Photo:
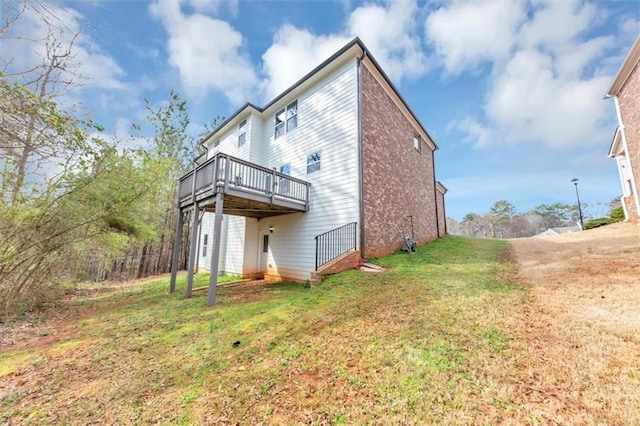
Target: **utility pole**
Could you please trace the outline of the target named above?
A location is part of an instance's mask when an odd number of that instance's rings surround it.
[[[583,230],[584,226],[583,220],[583,216],[581,208],[580,197],[579,199],[578,183],[579,179],[578,178],[574,178],[570,181],[575,185],[576,194],[578,205],[579,216],[580,220],[581,230]]]

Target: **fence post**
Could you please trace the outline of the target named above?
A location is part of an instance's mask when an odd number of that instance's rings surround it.
[[[353,222],[352,224],[353,230],[353,245],[354,251],[357,247],[357,222]]]
[[[273,203],[274,199],[276,184],[277,186],[276,179],[276,174],[275,170],[272,170],[271,173],[271,186],[270,190],[271,194],[271,203]]]
[[[224,188],[224,192],[227,192],[230,178],[230,172],[231,164],[228,153],[225,156],[225,167]]]

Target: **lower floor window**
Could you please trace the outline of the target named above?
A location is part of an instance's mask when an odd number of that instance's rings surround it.
[[[290,181],[289,179],[284,177],[280,177],[279,184],[279,194],[282,195],[287,195],[289,194],[290,186]],[[290,164],[285,164],[280,167],[280,173],[284,175],[290,175]]]
[[[318,151],[307,155],[307,174],[309,174],[315,171],[320,170],[321,166],[321,151]]]
[[[208,240],[208,234],[204,234],[203,240],[202,251],[202,257],[206,257],[207,256]]]

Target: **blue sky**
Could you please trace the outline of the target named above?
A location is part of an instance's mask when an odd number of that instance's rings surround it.
[[[606,157],[616,124],[614,101],[602,99],[631,45],[640,32],[640,2],[540,1],[534,0],[399,2],[320,1],[173,1],[89,1],[47,2],[47,7],[58,16],[66,34],[82,31],[74,47],[82,86],[67,94],[64,102],[78,104],[109,132],[125,138],[131,123],[141,123],[145,115],[144,98],[160,105],[174,88],[188,100],[194,136],[216,115],[229,116],[245,101],[263,105],[355,36],[359,36],[376,57],[439,147],[436,153],[436,176],[447,188],[447,215],[460,220],[467,212],[485,213],[496,200],[507,199],[523,212],[541,203],[575,203],[575,191],[570,178],[579,177],[581,200],[592,204],[591,214],[602,214],[603,207],[597,205],[620,195],[620,186],[614,161]],[[25,67],[34,60],[37,48],[6,36],[0,47],[2,60],[13,59],[12,67]],[[44,29],[26,13],[10,35],[28,35],[35,40]]]

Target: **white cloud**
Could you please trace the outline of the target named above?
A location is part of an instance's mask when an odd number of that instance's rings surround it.
[[[124,89],[128,86],[121,79],[126,75],[113,58],[103,51],[99,45],[84,29],[84,18],[77,10],[67,7],[57,7],[50,4],[32,3],[9,31],[3,37],[0,47],[2,51],[3,60],[10,64],[7,67],[8,71],[17,73],[37,67],[47,60],[47,40],[50,45],[49,58],[52,54],[63,55],[71,46],[67,70],[62,79],[69,80],[72,73],[74,82],[82,87],[115,90]],[[25,81],[29,80],[29,76],[25,76]]]
[[[492,132],[481,124],[475,119],[472,117],[468,116],[460,120],[454,121],[451,127],[452,127],[468,135],[463,140],[464,143],[469,143],[474,145],[474,147],[479,148],[485,147],[491,145]]]
[[[196,12],[201,13],[205,13],[218,14],[224,9],[230,12],[233,16],[237,15],[239,3],[239,0],[187,0],[186,3],[192,7]]]
[[[273,98],[329,57],[341,47],[348,42],[349,38],[340,36],[316,36],[305,30],[302,30],[290,25],[285,25],[279,29],[274,38],[274,42],[263,55],[263,70],[267,76],[266,80],[262,83],[268,98]]]
[[[578,79],[584,74],[589,64],[600,58],[608,49],[615,46],[617,39],[613,36],[602,36],[594,38],[583,43],[574,43],[568,46],[555,56],[557,74],[565,78]]]
[[[167,46],[170,64],[178,70],[182,85],[191,96],[205,95],[208,90],[220,91],[232,101],[237,104],[245,101],[251,89],[258,81],[249,59],[241,53],[243,38],[241,33],[237,31],[227,22],[198,13],[188,15],[184,14],[179,1],[161,0],[151,4],[150,9],[153,15],[160,19],[169,35]]]
[[[422,48],[417,29],[416,17],[418,10],[415,0],[404,2],[390,2],[386,6],[372,5],[361,6],[349,14],[343,30],[335,34],[317,35],[289,24],[283,25],[275,34],[273,43],[263,56],[263,70],[265,77],[262,84],[268,98],[274,97],[294,83],[301,77],[318,65],[354,37],[359,36],[393,81],[398,82],[406,78],[416,78],[426,74],[429,69],[425,52]]]
[[[628,18],[621,23],[620,28],[622,35],[626,38],[633,40],[637,37],[640,32],[640,19],[637,15],[636,17],[632,17]]]
[[[533,141],[538,140],[555,147],[574,146],[602,141],[610,133],[602,125],[603,119],[608,116],[607,112],[609,105],[602,101],[602,96],[611,77],[605,76],[582,79],[570,78],[554,72],[554,61],[550,55],[536,50],[522,50],[517,52],[495,79],[493,86],[487,94],[485,109],[488,118],[507,136],[507,140],[511,142]]]
[[[515,40],[514,35],[517,28],[526,17],[524,2],[519,0],[501,1],[456,2],[438,9],[427,17],[425,25],[426,40],[433,45],[447,72],[455,75],[466,69],[472,69],[485,61],[495,61],[506,57],[512,48]]]
[[[504,144],[511,144],[536,141],[555,148],[575,147],[600,143],[610,134],[611,107],[601,99],[612,78],[609,66],[603,66],[603,61],[616,46],[616,37],[612,35],[588,36],[588,31],[598,25],[598,9],[590,3],[545,1],[532,1],[527,3],[510,3],[509,11],[495,9],[501,2],[454,3],[443,7],[432,13],[426,20],[426,35],[436,48],[445,70],[450,73],[473,71],[482,62],[490,64],[489,88],[485,95],[482,115],[452,123],[454,127],[466,134],[466,140],[474,142],[476,147]],[[482,21],[488,30],[488,35],[481,36]],[[467,27],[471,28],[470,35],[457,34]]]
[[[532,19],[522,26],[519,37],[521,45],[526,48],[539,47],[556,52],[565,50],[572,45],[577,36],[588,28],[596,16],[596,7],[592,4],[573,1],[556,1],[548,0],[535,5],[535,13]]]
[[[391,2],[385,7],[377,5],[366,5],[358,8],[351,13],[348,19],[346,32],[352,36],[359,36],[371,51],[382,67],[392,80],[398,82],[405,78],[415,78],[425,75],[429,69],[425,52],[422,47],[417,28],[418,7],[414,1],[405,1],[401,2]]]

